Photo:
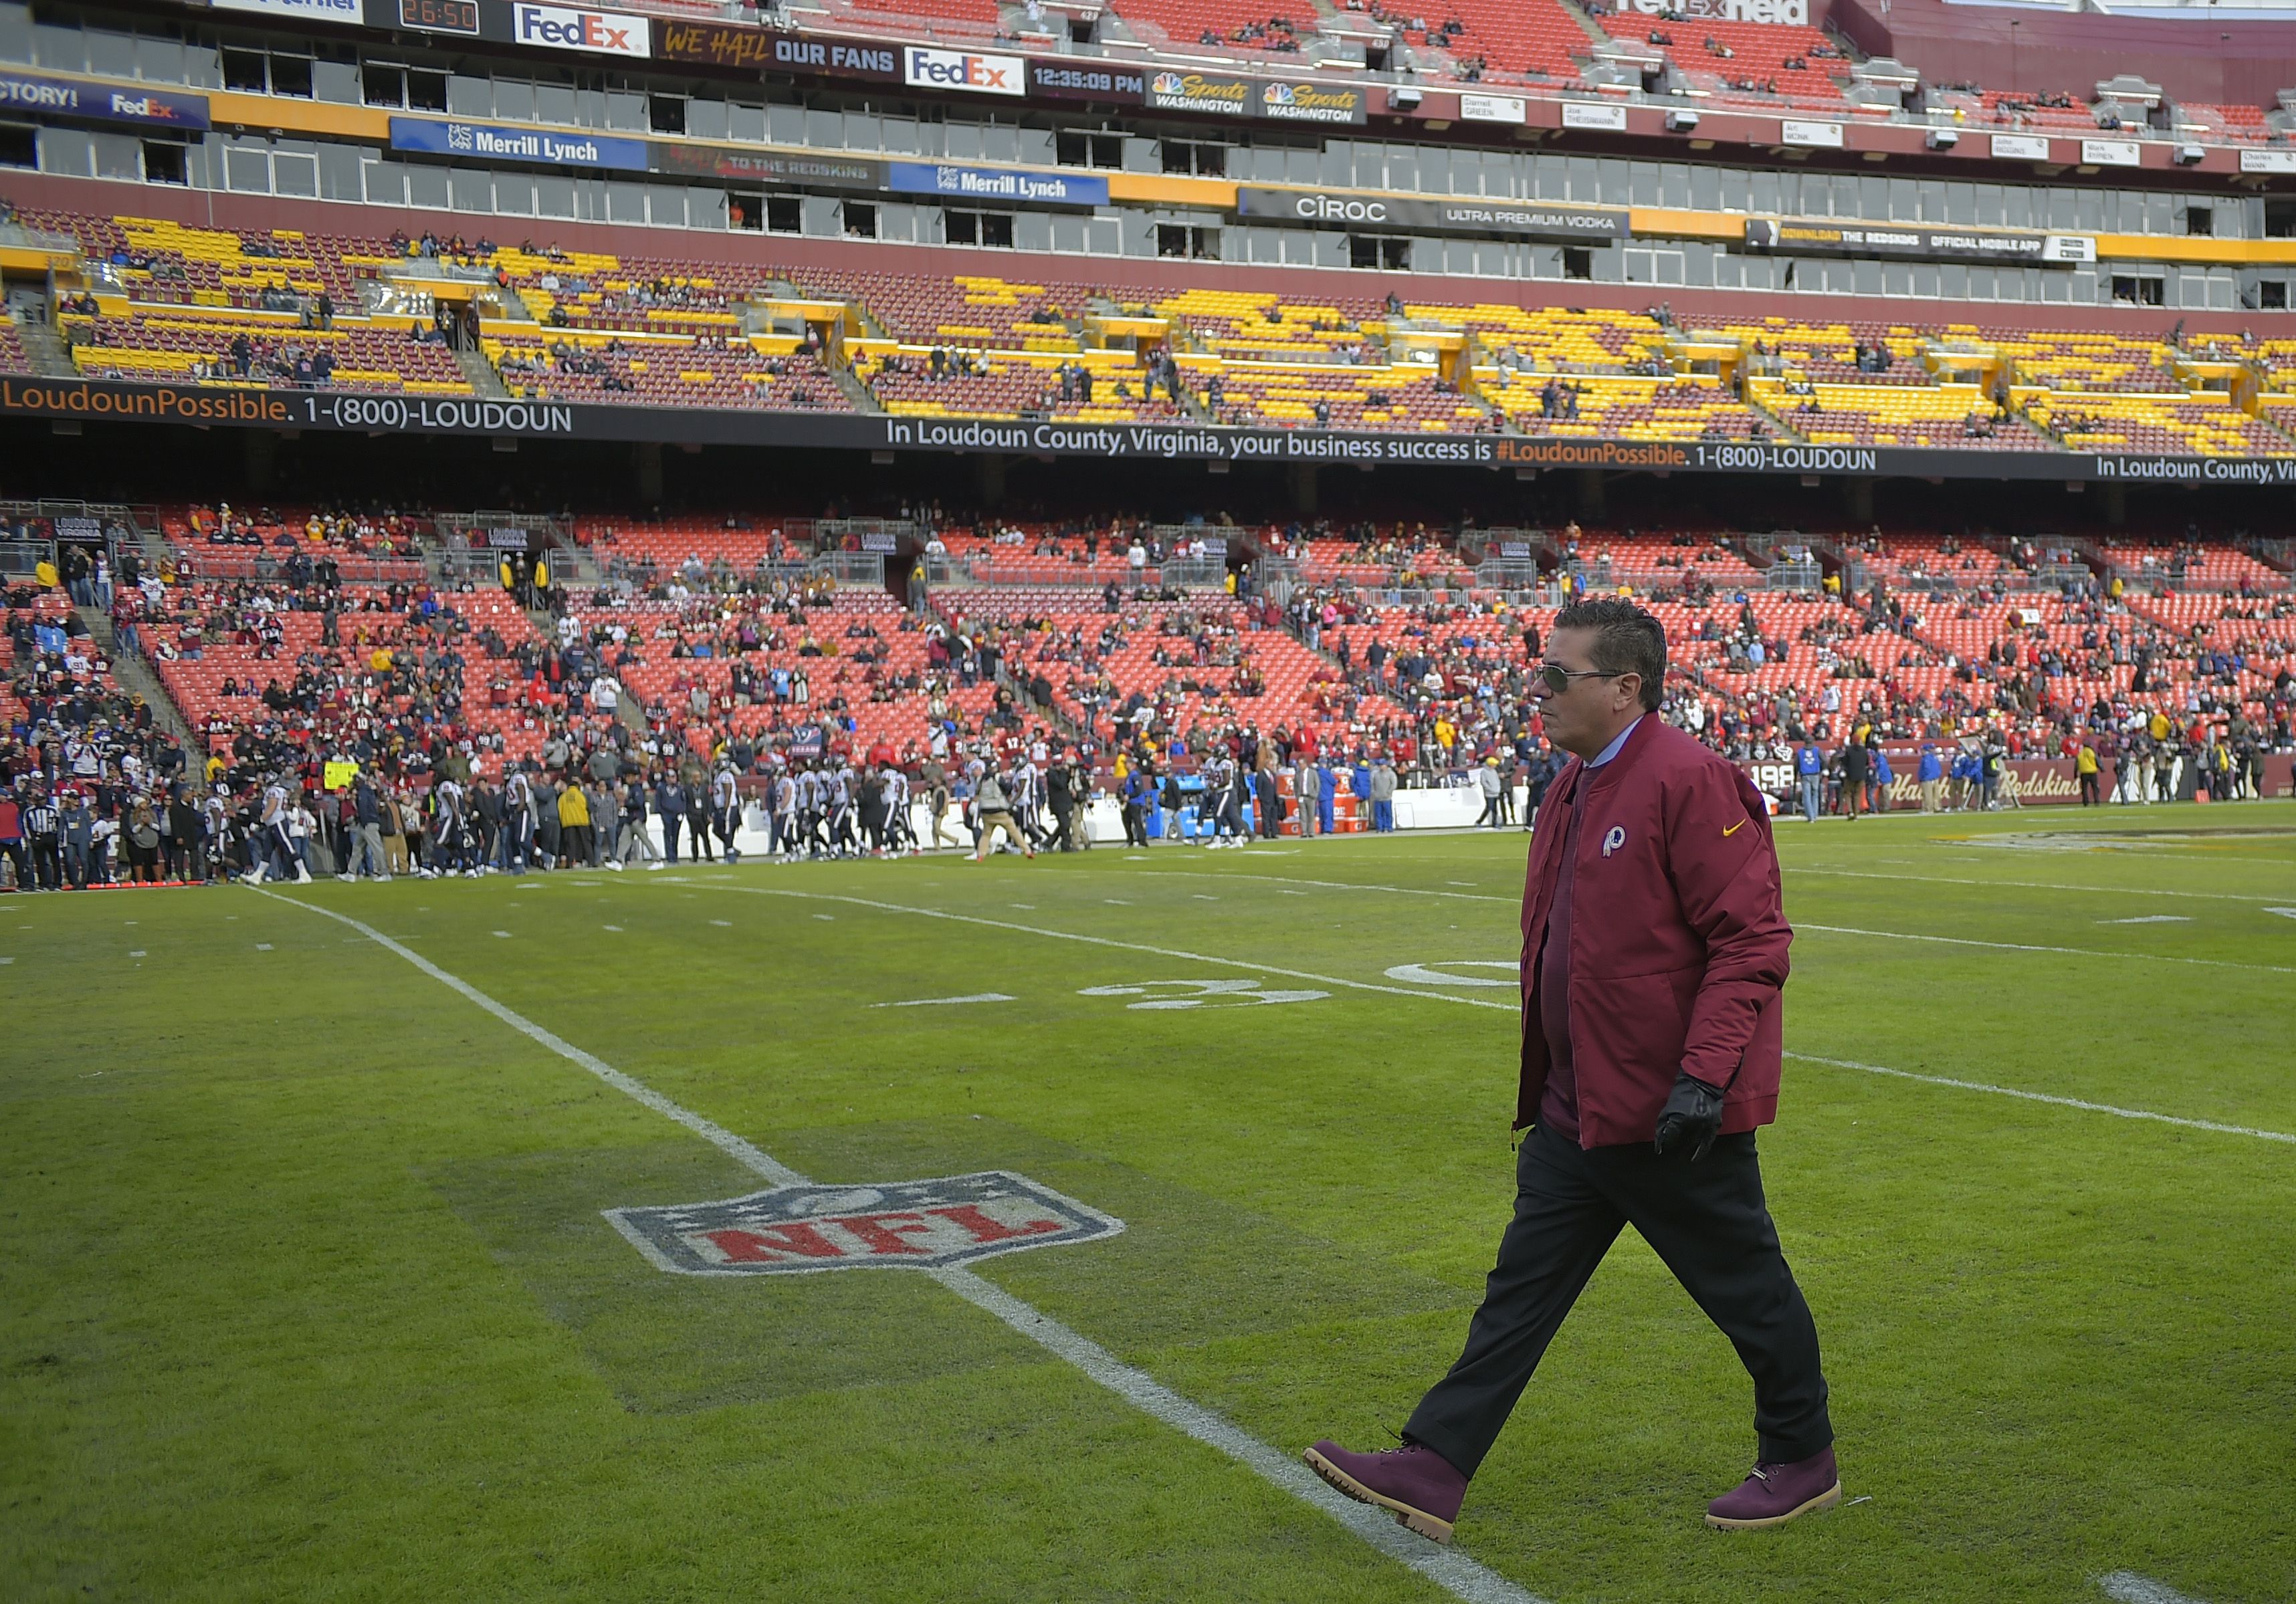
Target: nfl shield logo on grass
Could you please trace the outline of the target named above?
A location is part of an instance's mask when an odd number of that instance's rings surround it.
[[[1124,1223],[1014,1173],[992,1171],[939,1179],[865,1185],[804,1183],[774,1188],[737,1199],[685,1206],[607,1209],[605,1217],[657,1267],[675,1274],[715,1275],[808,1273],[857,1267],[934,1268],[1015,1251],[1095,1240],[1121,1232]]]

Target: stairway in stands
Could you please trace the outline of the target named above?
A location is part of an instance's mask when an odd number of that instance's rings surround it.
[[[511,395],[497,372],[480,349],[456,348],[454,352],[455,358],[477,395],[486,397],[506,398]]]
[[[52,378],[77,378],[77,368],[64,342],[57,333],[50,316],[51,306],[48,296],[36,286],[11,287],[6,300],[15,323],[19,341],[38,375]]]
[[[111,617],[102,608],[79,607],[75,610],[111,665],[112,676],[123,691],[140,696],[152,710],[156,724],[176,738],[187,752],[201,749],[190,724],[170,697],[148,663],[136,653],[121,650]]]

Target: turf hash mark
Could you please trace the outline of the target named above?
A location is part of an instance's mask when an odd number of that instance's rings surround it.
[[[959,1264],[922,1269],[924,1274],[1058,1356],[1139,1409],[1243,1465],[1274,1485],[1319,1510],[1365,1542],[1471,1604],[1544,1604],[1543,1600],[1456,1550],[1434,1548],[1399,1527],[1387,1515],[1344,1497],[1297,1461],[1119,1360],[1110,1352]],[[259,895],[347,924],[535,1042],[651,1109],[681,1124],[779,1187],[807,1187],[806,1178],[745,1141],[563,1039],[363,922],[329,909],[258,888]]]

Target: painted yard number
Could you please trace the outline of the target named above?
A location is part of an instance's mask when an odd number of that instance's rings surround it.
[[[1320,990],[1264,990],[1258,980],[1248,978],[1178,979],[1084,988],[1079,994],[1087,996],[1136,997],[1143,1000],[1128,1002],[1128,1009],[1164,1011],[1300,1002],[1327,998],[1330,994]]]

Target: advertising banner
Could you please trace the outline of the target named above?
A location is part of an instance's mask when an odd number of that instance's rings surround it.
[[[1099,207],[1109,204],[1109,182],[1103,176],[975,167],[940,163],[893,161],[886,165],[886,183],[890,191],[966,200],[1050,206]]]
[[[2095,258],[2095,241],[2093,236],[2070,236],[2013,231],[1981,231],[1749,218],[1745,225],[1743,248],[1754,252],[1881,259],[2005,263],[2011,265],[2066,266]]]
[[[1026,94],[1027,63],[1021,57],[909,45],[902,50],[903,82],[910,86],[1021,97]]]
[[[1146,102],[1152,109],[1244,119],[1253,116],[1256,86],[1252,79],[1225,75],[1211,75],[1166,69],[1152,71],[1147,78]]]
[[[2296,487],[2296,457],[2243,461],[2056,452],[1719,442],[1627,441],[1463,432],[1371,433],[1160,423],[1108,423],[743,410],[721,411],[590,403],[120,382],[0,374],[0,416],[569,441],[651,441],[809,450],[885,450],[1242,462],[1451,465],[1483,469],[1581,469],[1976,480],[2123,481]]]
[[[647,142],[580,133],[562,133],[469,122],[393,117],[389,120],[390,148],[397,151],[603,170],[645,171],[651,164]]]
[[[1622,0],[1620,10],[1690,20],[1710,20],[1783,26],[1808,27],[1811,22],[1809,0]]]
[[[2005,765],[2013,779],[2017,806],[2079,805],[2079,782],[2073,760],[2067,758],[2010,758]],[[1917,748],[1893,742],[1888,747],[1893,777],[1886,790],[1889,810],[1897,813],[1917,813],[1921,804]],[[1740,762],[1738,765],[1759,790],[1780,800],[1782,813],[1798,813],[1798,783],[1792,762]],[[2289,755],[2267,756],[2260,794],[2269,798],[2296,794]],[[2112,802],[2118,779],[2116,760],[2105,757],[2101,764],[2099,778],[2103,806],[2131,809],[2135,805]],[[2170,773],[2177,799],[2191,800],[2194,791],[2194,775],[2181,764]],[[1941,826],[1948,826],[1964,810],[1948,810],[1931,815]],[[1957,748],[1952,740],[1936,742],[1948,765]],[[2000,788],[2005,799],[2012,788]]]
[[[0,110],[30,113],[70,120],[91,120],[204,131],[210,127],[209,101],[205,95],[136,88],[132,90],[73,78],[0,70]]]
[[[749,71],[779,70],[816,77],[878,83],[901,82],[900,50],[893,45],[808,38],[788,33],[725,22],[677,20],[654,22],[653,53],[658,60]]]
[[[649,19],[640,16],[566,6],[521,2],[512,6],[512,42],[524,45],[631,59],[646,59],[652,54]]]
[[[1467,234],[1565,241],[1623,239],[1628,233],[1629,215],[1625,209],[1572,209],[1539,203],[1472,199],[1433,200],[1245,185],[1237,187],[1237,217],[1250,220],[1309,225],[1351,225],[1405,229],[1418,233]]]
[[[1305,81],[1279,79],[1260,83],[1258,96],[1259,115],[1271,120],[1332,125],[1363,125],[1367,119],[1367,94],[1365,89],[1357,86],[1329,85]]]
[[[316,20],[359,26],[364,20],[361,0],[209,0],[213,9],[258,13],[299,20]]]
[[[652,170],[664,174],[772,184],[794,184],[878,191],[886,187],[886,164],[879,160],[837,155],[750,151],[724,147],[656,141],[647,146]]]

